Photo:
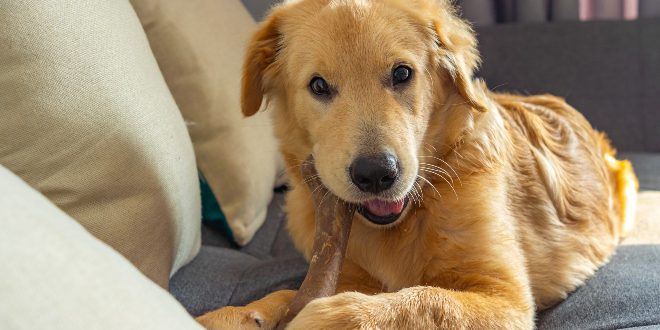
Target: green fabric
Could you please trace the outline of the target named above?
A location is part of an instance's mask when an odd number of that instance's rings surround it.
[[[202,221],[211,227],[222,232],[234,243],[234,237],[219,203],[212,190],[201,171],[200,170],[199,177],[201,194],[202,208]]]

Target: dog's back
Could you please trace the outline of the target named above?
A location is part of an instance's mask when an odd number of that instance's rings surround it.
[[[615,152],[604,135],[594,130],[582,115],[560,98],[549,95],[524,96],[507,94],[492,94],[499,105],[514,143],[513,166],[519,178],[510,194],[511,199],[521,224],[521,234],[529,265],[530,277],[538,306],[542,308],[552,305],[576,287],[606,261],[618,242],[632,226],[637,188],[637,181],[630,162],[615,160]]]

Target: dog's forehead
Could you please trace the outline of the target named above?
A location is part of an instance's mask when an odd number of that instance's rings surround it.
[[[372,2],[373,1],[367,0],[331,0],[328,4],[329,8],[334,8],[342,6],[349,6],[355,8],[361,8],[365,9],[371,6]]]
[[[292,63],[297,71],[303,66],[327,66],[329,71],[344,68],[351,72],[389,68],[396,61],[413,61],[425,55],[426,46],[421,32],[423,28],[402,11],[385,3],[362,0],[333,0],[311,15],[297,16],[295,21],[284,34],[285,47],[296,64]]]

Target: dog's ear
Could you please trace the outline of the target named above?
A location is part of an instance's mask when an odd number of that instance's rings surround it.
[[[274,74],[277,55],[281,47],[281,35],[279,30],[279,26],[281,21],[281,8],[276,8],[269,15],[254,34],[249,42],[244,61],[241,88],[241,106],[244,116],[250,116],[256,113],[260,108],[264,94],[267,90],[269,78]]]
[[[458,17],[450,5],[446,4],[443,8],[439,8],[436,16],[432,18],[431,28],[434,35],[436,51],[438,55],[439,64],[448,71],[460,95],[475,109],[479,111],[486,111],[489,107],[489,99],[486,93],[485,83],[480,79],[474,79],[473,75],[480,63],[480,57],[477,48],[477,43],[475,35],[470,25]]]

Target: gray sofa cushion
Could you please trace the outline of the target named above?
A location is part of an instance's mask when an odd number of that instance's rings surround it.
[[[548,329],[619,329],[642,326],[652,326],[660,327],[660,262],[660,245],[643,245],[641,246],[624,246],[620,247],[609,263],[598,271],[586,284],[578,289],[560,304],[551,309],[541,313],[538,317],[537,325],[539,330]]]
[[[284,193],[276,193],[269,206],[268,215],[264,225],[259,229],[250,243],[241,248],[231,243],[220,231],[216,231],[206,226],[202,226],[202,238],[203,246],[198,256],[188,265],[175,274],[170,281],[170,291],[186,308],[191,314],[196,315],[225,305],[243,305],[260,298],[273,291],[283,289],[295,289],[299,287],[307,271],[307,263],[294,247],[285,228],[285,215],[283,209]]]
[[[273,291],[284,289],[297,289],[304,278],[308,265],[302,257],[284,257],[259,259],[248,254],[231,248],[223,248],[204,245],[198,256],[189,264],[176,273],[170,282],[170,291],[184,306],[192,315],[197,316],[214,309],[227,305],[240,306],[261,298]]]

